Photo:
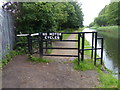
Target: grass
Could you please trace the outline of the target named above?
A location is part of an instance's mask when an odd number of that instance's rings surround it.
[[[91,48],[91,47],[88,41],[85,39],[85,43],[84,41],[85,45],[85,47],[83,48],[87,49]],[[85,51],[84,50],[85,55],[91,56],[91,51],[89,50]],[[80,46],[83,46],[82,45],[82,38],[80,38]],[[78,32],[82,32],[83,29],[79,29]],[[78,47],[78,43],[76,43],[76,47]],[[76,36],[76,40],[78,38],[77,34]],[[82,47],[80,47],[80,48],[81,48]]]
[[[99,73],[99,77],[100,85],[99,84],[98,88],[118,88],[118,81],[114,76],[113,78],[112,74],[102,72],[99,68],[96,68],[97,72]]]
[[[110,30],[114,31],[118,30],[118,26],[107,26],[105,27],[98,27],[97,30],[103,30],[112,31]]]
[[[70,35],[71,34],[63,34],[63,40],[67,39]]]
[[[38,63],[49,63],[51,61],[44,58],[42,58],[31,56],[30,59],[30,61]]]
[[[102,66],[98,64],[96,65],[98,66],[94,66],[93,61],[92,59],[85,59],[83,62],[81,61],[79,66],[76,58],[74,61],[71,61],[74,63],[74,67],[72,67],[76,70],[84,71],[89,70],[96,70],[98,72],[99,76],[98,80],[100,81],[100,85],[95,87],[98,88],[118,88],[118,80],[114,77],[113,77],[111,73],[104,73],[101,69]]]
[[[50,54],[52,53],[52,50],[50,49],[48,49],[47,53]]]
[[[95,66],[94,67],[94,63],[92,59],[86,59],[82,62],[81,60],[80,65],[78,65],[78,62],[76,58],[74,61],[71,62],[74,63],[73,69],[74,68],[76,70],[86,71],[87,70],[96,70],[98,72],[99,76],[98,80],[100,81],[100,85],[95,88],[118,88],[118,80],[114,77],[113,77],[111,72],[106,73],[101,70],[102,68],[102,67],[97,61],[97,65]],[[91,47],[88,41],[86,39],[85,41],[85,48],[91,48]],[[91,51],[89,50],[87,51],[85,51],[85,55],[91,56]],[[79,43],[76,43],[76,48],[78,44]],[[77,36],[76,37],[77,39]],[[81,46],[81,43],[80,44]]]
[[[78,65],[78,60],[76,59],[71,62],[74,63],[74,69],[77,70],[85,71],[88,70],[94,70],[95,66],[93,64],[91,59],[88,59],[82,62],[81,60],[80,65]]]
[[[102,27],[92,27],[90,28],[95,29],[100,31],[113,32],[113,31],[116,32],[114,31],[118,32],[118,30],[120,27],[118,26],[104,26]]]
[[[67,29],[59,31],[60,32],[74,32],[74,29]],[[63,34],[63,38],[62,36],[63,40],[67,39],[70,35],[71,34]]]
[[[60,32],[69,32],[82,31],[83,29],[84,28],[81,28],[77,29],[67,29],[59,31]],[[64,34],[63,36],[63,40],[67,39],[70,35],[71,34]]]
[[[9,52],[11,53],[5,54],[7,55],[3,58],[5,59],[0,60],[0,69],[1,69],[10,62],[11,59],[12,61],[12,58],[18,55],[21,55],[22,53],[23,52],[13,51]]]

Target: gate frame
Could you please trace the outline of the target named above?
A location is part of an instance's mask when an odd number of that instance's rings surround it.
[[[78,66],[80,63],[80,61],[85,61],[84,60],[84,51],[88,50],[92,50],[91,53],[91,58],[92,60],[94,54],[94,65],[96,65],[96,61],[97,59],[101,59],[100,64],[101,62],[101,66],[103,62],[102,58],[103,60],[103,38],[97,38],[97,34],[98,36],[97,32],[61,32],[62,36],[61,36],[60,40],[52,40],[48,39],[44,40],[43,37],[43,35],[41,31],[40,33],[38,33],[35,35],[34,33],[34,35],[32,34],[27,35],[28,37],[28,48],[29,54],[33,55],[31,54],[33,54],[32,45],[32,40],[36,40],[34,39],[32,39],[32,36],[36,36],[37,35],[38,36],[38,39],[37,40],[39,40],[39,55],[42,59],[43,56],[60,56],[65,57],[63,56],[68,57],[78,57]],[[78,54],[76,55],[55,55],[47,54],[43,54],[43,49],[59,49],[57,50],[62,49],[67,49],[74,50],[78,50]],[[76,42],[78,43],[78,47],[76,48],[57,48],[53,47],[49,48],[47,46],[47,41],[51,41],[54,42],[52,41],[67,42]],[[86,49],[84,49],[85,39],[85,34],[87,33],[91,33],[92,35],[92,48]],[[63,40],[63,34],[76,34],[78,35],[78,39],[76,40]],[[97,40],[101,40],[101,48],[97,48]],[[101,50],[101,57],[99,58],[97,58],[97,50],[101,49],[99,50]],[[80,47],[80,38],[82,38],[82,44],[80,49]],[[43,47],[43,42],[46,42],[46,47]],[[94,44],[94,42],[95,43],[95,47]],[[94,41],[95,38],[95,42]],[[81,57],[80,56],[81,53]],[[79,59],[81,58],[81,60]]]

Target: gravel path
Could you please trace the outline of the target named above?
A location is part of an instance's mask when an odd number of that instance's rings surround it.
[[[49,59],[54,60],[54,62],[46,63],[33,63],[27,60],[27,56],[25,55],[20,55],[15,57],[14,57],[12,61],[3,69],[3,82],[2,84],[3,88],[92,88],[98,85],[99,85],[98,76],[97,72],[93,70],[89,70],[84,72],[82,71],[77,71],[73,69],[73,65],[70,61],[74,59],[75,58],[67,57],[53,57],[55,56],[49,57],[44,57]],[[52,54],[70,54],[75,55],[77,54],[75,50],[71,51],[61,50],[53,50]],[[75,43],[56,42],[55,44],[54,42],[54,46],[65,47],[75,47]],[[74,35],[72,35],[67,39],[73,39],[77,36]]]

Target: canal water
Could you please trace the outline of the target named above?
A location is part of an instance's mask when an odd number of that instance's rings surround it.
[[[118,34],[118,32],[116,31],[111,33],[111,32],[100,31],[96,31],[98,32],[98,37],[103,37],[104,39],[104,43],[103,58],[104,64],[106,67],[106,68],[110,70],[114,73],[118,73],[118,52],[119,50],[120,51],[119,49],[118,51],[118,37],[119,39]],[[92,35],[93,34],[86,34],[85,37],[88,42],[89,40],[90,46],[92,43],[92,39],[91,41]],[[93,29],[86,28],[82,31],[85,32],[92,32],[97,30]],[[97,47],[101,47],[101,42],[99,39],[97,42]],[[97,52],[97,53],[100,57],[101,52],[99,49]],[[117,78],[118,78],[118,75],[116,74],[113,75]]]

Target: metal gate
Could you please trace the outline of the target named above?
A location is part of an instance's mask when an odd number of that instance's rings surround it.
[[[94,55],[94,65],[96,65],[96,60],[98,59],[102,60],[100,62],[102,65],[103,53],[103,38],[99,38],[96,36],[98,36],[97,32],[69,32],[53,33],[43,33],[39,32],[41,33],[31,34],[27,35],[28,39],[28,48],[29,54],[31,54],[38,53],[40,57],[47,56],[54,56],[69,57],[77,57],[78,59],[78,64],[80,64],[80,61],[84,61],[84,52],[87,50],[91,50],[91,57],[92,59]],[[49,49],[56,49],[61,50],[59,49],[72,50],[77,50],[77,55],[62,55],[48,54],[44,53],[46,54],[42,53],[46,50],[47,51]],[[52,47],[48,47],[49,44],[52,45],[51,42],[57,42],[55,41],[60,42],[74,42],[78,43],[78,44],[77,48],[64,48]],[[85,49],[85,34],[88,34],[86,33],[91,33],[92,35],[92,47],[88,49]],[[79,37],[75,40],[63,40],[63,35],[65,34],[75,34]],[[38,45],[37,49],[38,48],[37,52],[34,51],[33,49],[33,45],[36,41]],[[101,40],[101,47],[99,48],[97,48],[97,40]],[[101,57],[99,58],[97,58],[97,50],[101,50]],[[81,45],[80,43],[81,41]]]

